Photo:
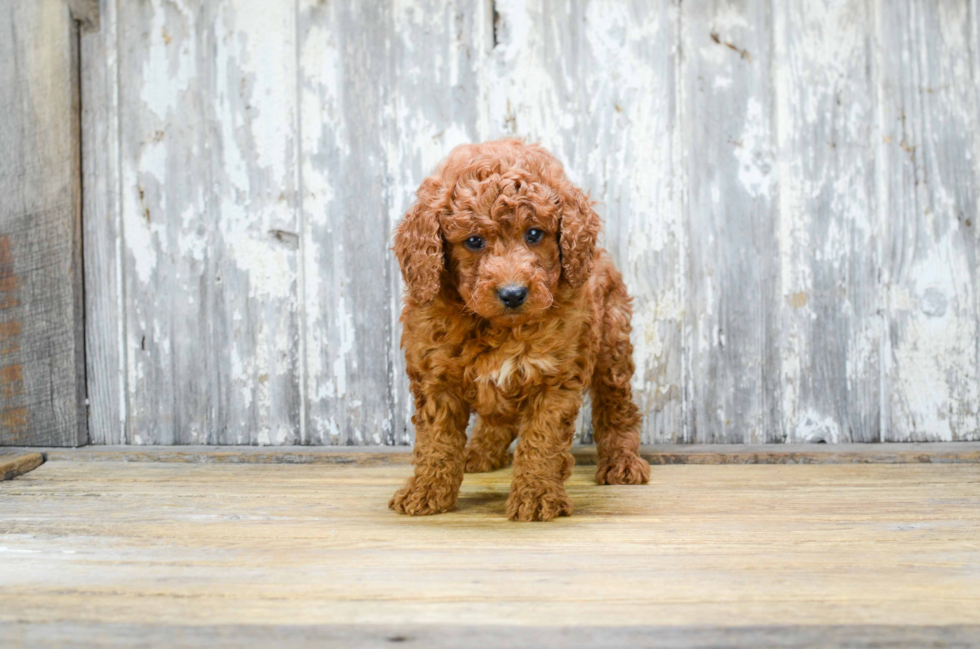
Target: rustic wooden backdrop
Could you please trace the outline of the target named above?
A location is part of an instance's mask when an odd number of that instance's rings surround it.
[[[388,237],[427,172],[456,144],[518,134],[543,143],[563,159],[571,176],[591,192],[607,222],[604,237],[635,296],[636,394],[644,412],[644,442],[817,442],[980,439],[980,299],[978,245],[980,17],[976,0],[508,1],[102,0],[100,31],[81,35],[87,374],[92,442],[139,444],[407,444],[413,438],[397,321],[401,283]]]

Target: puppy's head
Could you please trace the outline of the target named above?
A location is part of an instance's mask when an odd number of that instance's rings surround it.
[[[476,145],[463,145],[455,148],[418,190],[418,200],[396,228],[394,249],[409,291],[416,303],[431,303],[446,282],[451,282],[468,310],[500,324],[520,324],[552,305],[561,281],[578,288],[591,276],[600,221],[587,197],[568,181],[559,162],[545,149],[516,140],[503,140]]]

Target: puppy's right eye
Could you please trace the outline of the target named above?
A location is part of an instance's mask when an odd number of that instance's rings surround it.
[[[470,250],[477,251],[483,249],[485,245],[484,239],[478,236],[472,236],[464,241],[464,245]]]

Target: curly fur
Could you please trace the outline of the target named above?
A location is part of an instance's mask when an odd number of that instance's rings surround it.
[[[563,486],[574,464],[570,451],[583,390],[592,389],[594,434],[599,458],[595,480],[600,484],[640,484],[649,481],[649,465],[638,456],[640,415],[631,397],[630,380],[634,370],[630,337],[631,301],[621,277],[606,253],[595,246],[601,223],[587,196],[567,180],[561,164],[545,149],[513,139],[456,147],[419,189],[416,202],[396,229],[394,247],[407,288],[402,315],[402,340],[415,407],[414,475],[388,505],[400,513],[419,515],[448,511],[455,505],[464,472],[492,471],[510,463],[509,445],[517,437],[513,481],[505,510],[510,519],[522,521],[547,520],[572,513],[572,504]],[[497,289],[510,283],[527,287],[529,296],[519,310],[506,309],[497,297]],[[532,227],[546,233],[540,243],[528,244],[523,236]],[[462,243],[474,235],[487,242],[483,250],[472,251]],[[479,419],[468,446],[465,431],[472,410]]]

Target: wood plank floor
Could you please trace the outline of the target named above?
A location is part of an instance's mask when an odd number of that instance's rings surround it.
[[[70,646],[128,644],[135,638],[165,638],[172,646],[204,646],[217,635],[240,647],[263,642],[301,646],[391,645],[446,646],[668,646],[855,644],[971,646],[980,635],[980,464],[655,466],[650,486],[597,488],[591,480],[593,467],[578,467],[568,485],[577,514],[548,523],[516,524],[503,518],[511,470],[467,476],[457,511],[434,517],[408,518],[389,512],[386,501],[411,470],[409,466],[148,463],[50,461],[26,475],[0,483],[0,639],[7,644]]]
[[[763,444],[752,445],[740,444],[660,444],[641,447],[640,454],[652,465],[694,464],[829,464],[980,463],[980,442],[931,442],[927,443]],[[210,463],[359,464],[384,465],[410,463],[412,448],[405,446],[149,446],[122,445],[118,446],[90,445],[82,448],[0,448],[0,463],[4,454],[28,454],[41,451],[48,460],[63,462],[101,462],[105,461]],[[572,452],[577,465],[596,465],[595,446],[574,446]]]

